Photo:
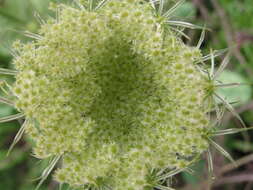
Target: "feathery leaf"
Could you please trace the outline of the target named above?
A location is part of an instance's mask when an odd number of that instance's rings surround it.
[[[210,143],[223,155],[233,163],[236,165],[235,161],[234,160],[228,152],[222,148],[222,147],[212,140],[213,139],[208,138]]]
[[[160,0],[159,7],[158,11],[159,15],[162,15],[164,6],[164,0]]]
[[[204,41],[205,37],[205,25],[203,29],[204,30],[202,30],[200,38],[198,42],[197,47],[199,49]]]
[[[15,137],[7,153],[7,157],[8,156],[16,144],[18,143],[25,131],[26,123],[27,125],[27,120],[25,120],[18,132]]]
[[[224,135],[233,134],[246,131],[251,130],[253,129],[253,127],[250,127],[246,128],[232,128],[223,130],[219,130],[215,131],[210,135],[214,136],[219,136]]]
[[[109,0],[103,0],[99,2],[95,9],[96,10],[97,10],[104,6]]]
[[[227,54],[226,57],[225,57],[217,71],[214,73],[214,79],[218,78],[220,75],[222,73],[229,62],[230,58],[230,54]]]
[[[168,20],[170,21],[166,21],[166,23],[173,26],[177,26],[185,28],[196,29],[203,29],[203,27],[201,26],[195,25],[187,22],[181,21],[172,21]]]
[[[171,177],[179,173],[184,170],[186,169],[184,168],[179,168],[175,169],[166,174],[163,175],[158,177],[158,180],[163,180]]]
[[[185,1],[186,0],[182,0],[178,1],[175,5],[162,15],[162,16],[167,18],[173,14],[181,5],[182,7],[182,5]]]
[[[19,119],[24,117],[25,115],[23,113],[20,113],[13,115],[0,118],[0,123],[2,123],[11,121]]]
[[[1,68],[0,69],[0,74],[11,75],[16,75],[17,73],[17,71],[9,69]]]
[[[214,93],[215,97],[216,97],[222,101],[220,102],[223,102],[226,107],[231,113],[233,115],[238,119],[244,128],[246,128],[246,125],[245,124],[237,112],[236,112],[231,104],[227,102],[224,98],[220,96],[216,93]]]
[[[47,168],[44,170],[40,178],[41,178],[40,182],[37,184],[39,185],[37,185],[35,190],[38,190],[43,183],[47,178],[57,163],[60,159],[61,158],[61,154],[60,156],[55,156],[49,164]]]
[[[13,102],[3,97],[0,97],[0,102],[8,105],[12,106],[15,104]]]

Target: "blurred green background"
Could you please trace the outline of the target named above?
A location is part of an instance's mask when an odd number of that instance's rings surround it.
[[[231,102],[237,102],[234,105],[235,109],[240,115],[247,126],[253,126],[253,102],[252,98],[253,70],[253,0],[188,0],[176,11],[174,19],[186,21],[200,25],[204,25],[212,30],[207,32],[202,46],[204,55],[210,53],[211,49],[223,49],[228,48],[231,53],[231,61],[219,80],[227,83],[240,82],[246,84],[239,87],[233,87],[219,90],[219,94],[225,97]],[[207,165],[205,161],[201,161],[193,167],[196,171],[193,174],[185,173],[179,175],[172,181],[173,185],[179,189],[186,190],[205,190],[209,189],[218,190],[253,190],[253,132],[249,131],[242,136],[241,134],[230,135],[216,139],[241,165],[237,169],[232,165],[218,153],[214,151],[211,153],[214,157],[214,168],[216,179],[212,181],[211,186],[208,182]],[[24,136],[9,156],[5,156],[20,126],[21,120],[18,121],[0,124],[0,190],[33,190],[38,182],[38,178],[48,162],[46,161],[40,161],[32,157],[31,144],[30,140]],[[11,68],[12,55],[11,48],[12,42],[18,39],[25,42],[31,40],[24,36],[24,31],[36,32],[39,27],[39,22],[40,18],[45,19],[54,14],[48,10],[48,2],[57,2],[74,3],[70,0],[0,0],[0,66],[3,68]],[[224,116],[220,127],[226,128],[237,127],[241,127],[239,122],[233,117],[231,113],[226,112]],[[198,30],[186,30],[184,31],[192,40],[182,39],[189,45],[197,45],[201,32]],[[6,105],[0,103],[0,117],[17,113],[17,111]],[[59,188],[57,184],[50,178],[42,185],[41,190],[54,190]],[[5,79],[10,85],[14,80],[14,78],[0,74],[0,84]],[[221,56],[215,60],[217,64],[221,62],[224,56]],[[0,95],[4,96],[2,90]],[[67,189],[66,186],[61,189]]]

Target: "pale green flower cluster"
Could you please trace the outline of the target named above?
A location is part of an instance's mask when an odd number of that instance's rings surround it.
[[[13,61],[18,72],[13,90],[16,97],[16,107],[26,115],[28,124],[25,130],[35,142],[34,155],[42,159],[54,156],[61,155],[63,160],[62,165],[55,173],[55,177],[59,182],[77,186],[100,188],[106,187],[115,190],[138,190],[151,189],[159,183],[158,174],[163,175],[172,170],[184,168],[196,160],[209,146],[206,136],[206,131],[210,128],[207,114],[210,102],[206,103],[208,81],[206,76],[197,68],[195,61],[201,58],[200,49],[186,46],[170,28],[165,29],[165,19],[156,16],[150,4],[139,0],[111,0],[98,10],[89,10],[62,5],[57,6],[57,18],[49,20],[41,26],[38,37],[34,42],[26,44],[16,43],[15,48],[20,55]]]

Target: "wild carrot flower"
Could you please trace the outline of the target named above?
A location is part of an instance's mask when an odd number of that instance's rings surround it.
[[[18,55],[13,62],[17,71],[16,78],[12,91],[15,96],[15,107],[26,116],[24,130],[36,142],[33,152],[36,157],[42,159],[53,157],[51,164],[44,173],[46,177],[58,160],[62,158],[62,165],[54,174],[56,180],[62,183],[67,183],[74,187],[101,189],[126,190],[136,190],[157,188],[164,189],[161,182],[186,168],[198,159],[201,154],[208,150],[212,128],[208,114],[214,106],[215,102],[213,97],[215,88],[214,76],[210,77],[207,72],[203,72],[198,62],[205,59],[201,54],[199,47],[190,47],[184,44],[179,37],[173,25],[186,26],[194,26],[187,23],[171,21],[170,16],[174,9],[164,12],[161,4],[157,13],[154,9],[156,5],[139,0],[105,0],[94,6],[91,1],[88,6],[80,3],[78,8],[61,4],[55,6],[56,18],[49,19],[42,24],[38,34],[32,36],[36,38],[33,42],[25,44],[17,42],[13,45]]]

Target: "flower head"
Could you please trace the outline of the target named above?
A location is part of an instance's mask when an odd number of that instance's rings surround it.
[[[15,44],[16,50],[19,54],[13,62],[18,71],[15,84],[12,90],[16,97],[15,106],[26,115],[27,120],[25,130],[35,142],[34,155],[42,159],[54,156],[60,156],[63,160],[62,166],[55,172],[55,178],[60,182],[69,184],[76,187],[81,186],[99,188],[107,187],[117,190],[132,190],[149,189],[156,185],[172,171],[176,170],[180,171],[199,158],[200,154],[207,150],[209,145],[206,135],[211,126],[207,114],[210,110],[210,101],[206,101],[210,84],[207,75],[200,71],[196,62],[202,58],[199,48],[186,46],[170,26],[165,28],[166,20],[156,15],[150,3],[139,0],[111,0],[95,9],[76,8],[65,5],[57,5],[57,18],[48,20],[42,25],[36,40],[27,44]]]

